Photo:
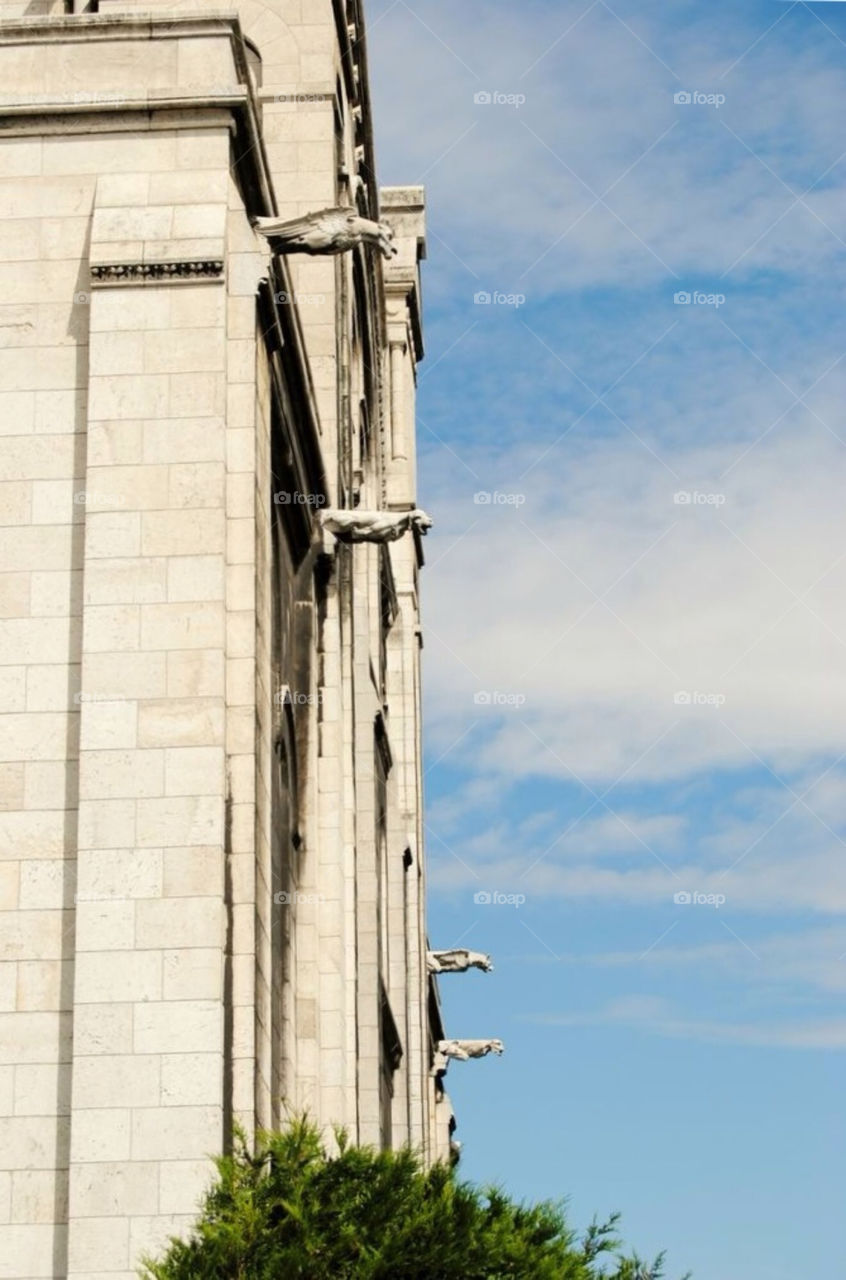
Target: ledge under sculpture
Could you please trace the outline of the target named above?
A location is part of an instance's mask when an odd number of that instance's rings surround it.
[[[256,217],[253,221],[254,227],[267,238],[274,252],[284,254],[301,252],[313,255],[343,253],[364,243],[377,248],[387,260],[399,252],[393,242],[393,230],[388,224],[361,217],[353,206],[320,210],[292,219],[282,219],[271,217]]]
[[[320,519],[323,530],[334,535],[339,541],[347,543],[384,543],[396,541],[411,529],[424,535],[432,525],[432,519],[423,511],[419,509],[402,512],[325,509],[320,512]]]
[[[471,968],[477,968],[485,972],[491,972],[493,967],[490,955],[484,953],[458,948],[439,951],[427,951],[427,958],[428,969],[431,974],[464,972]]]
[[[504,1043],[499,1039],[452,1039],[438,1041],[437,1054],[446,1059],[466,1060],[480,1058],[492,1053],[498,1056],[502,1055],[504,1051]]]

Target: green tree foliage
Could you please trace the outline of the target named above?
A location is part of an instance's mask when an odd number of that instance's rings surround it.
[[[562,1206],[546,1202],[531,1206],[514,1203],[495,1187],[480,1190],[461,1180],[444,1164],[425,1169],[411,1150],[377,1152],[350,1145],[342,1131],[336,1134],[338,1153],[326,1154],[315,1126],[300,1118],[279,1134],[261,1134],[253,1151],[239,1135],[234,1153],[217,1159],[218,1180],[207,1195],[197,1224],[187,1242],[174,1239],[162,1260],[146,1260],[143,1273],[147,1280],[658,1280],[663,1274],[662,1257],[649,1266],[635,1257],[621,1257],[615,1234],[616,1220],[591,1226],[580,1240],[567,1224]]]

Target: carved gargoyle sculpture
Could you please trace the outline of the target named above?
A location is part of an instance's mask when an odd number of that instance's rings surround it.
[[[424,535],[431,526],[433,521],[425,512],[419,509],[403,512],[377,511],[365,511],[357,509],[327,509],[320,511],[320,517],[322,528],[336,537],[339,541],[349,543],[385,543],[395,541],[412,529]]]
[[[477,968],[485,972],[491,972],[493,968],[491,957],[485,953],[457,948],[439,951],[427,951],[427,958],[428,969],[430,973],[447,973],[464,972],[471,968]]]
[[[399,252],[393,242],[393,230],[388,224],[363,218],[353,206],[320,210],[290,220],[268,217],[255,217],[252,224],[269,242],[275,253],[285,254],[302,252],[310,255],[343,253],[363,243],[376,247],[387,260]]]
[[[484,1057],[492,1053],[498,1056],[502,1055],[504,1051],[504,1043],[499,1039],[472,1039],[464,1040],[455,1039],[438,1041],[437,1052],[447,1059],[467,1060]]]

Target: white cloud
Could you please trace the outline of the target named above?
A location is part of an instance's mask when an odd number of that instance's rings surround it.
[[[546,1026],[568,1028],[610,1025],[626,1026],[673,1039],[690,1039],[704,1042],[766,1048],[819,1049],[846,1050],[846,1019],[835,1017],[821,1018],[799,1022],[733,1022],[679,1017],[668,1002],[656,997],[626,997],[591,1013],[527,1015],[526,1020]]]
[[[581,2],[527,15],[501,3],[488,5],[489,21],[480,23],[477,11],[436,0],[418,14],[402,3],[371,24],[371,41],[377,51],[376,102],[407,103],[407,111],[381,111],[381,163],[390,181],[428,180],[433,188],[432,226],[455,254],[477,272],[496,260],[503,281],[515,279],[543,253],[543,264],[526,277],[536,295],[582,286],[669,278],[661,261],[678,272],[722,272],[742,256],[741,275],[753,266],[806,274],[813,267],[837,271],[839,214],[846,170],[835,165],[844,148],[831,105],[845,88],[838,43],[826,34],[797,48],[787,31],[756,48],[728,72],[761,31],[738,16],[734,50],[728,49],[726,31],[705,19],[671,34],[660,7],[639,6],[632,33],[602,4],[581,20]],[[726,94],[721,109],[674,105],[673,93],[681,88]],[[473,94],[480,89],[526,94],[523,107],[473,106]],[[456,262],[444,255],[452,278],[470,282]],[[612,185],[605,205],[590,206]],[[791,213],[785,210],[817,182]]]
[[[758,757],[776,770],[790,771],[846,749],[846,565],[839,536],[846,471],[846,451],[806,419],[806,435],[771,438],[757,447],[743,467],[720,479],[738,447],[665,445],[661,452],[691,491],[724,495],[722,507],[673,504],[674,482],[626,437],[554,452],[534,471],[523,508],[474,507],[469,486],[445,468],[431,504],[441,524],[428,543],[434,568],[426,577],[426,685],[431,729],[444,750],[474,720],[485,736],[465,735],[448,757],[490,775],[572,777],[610,784],[626,769],[630,780],[680,778],[705,769],[755,767]],[[517,490],[532,454],[524,449],[498,461],[502,491]],[[472,699],[479,689],[524,697],[521,706],[477,706]],[[674,700],[679,691],[723,701],[681,706]]]

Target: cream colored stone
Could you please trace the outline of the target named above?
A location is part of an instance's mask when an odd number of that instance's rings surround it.
[[[32,502],[32,482],[20,480],[0,483],[0,525],[24,525],[30,523]]]
[[[58,1062],[69,1061],[71,1024],[69,1015],[41,1012],[0,1013],[0,1064],[40,1063],[46,1058]]]
[[[22,573],[1,573],[0,578],[0,618],[24,617],[29,616],[31,608],[31,580],[29,575]]]
[[[76,808],[78,799],[76,779],[63,761],[29,762],[20,767],[24,770],[24,801],[22,807],[28,810],[72,810]]]
[[[75,388],[74,389],[40,390],[35,393],[33,427],[35,433],[45,435],[72,434],[85,428],[87,404],[87,389]]]
[[[224,564],[222,555],[214,556],[172,556],[167,561],[167,599],[172,602],[198,602],[224,598]]]
[[[77,1056],[81,1059],[92,1056],[133,1054],[133,1007],[130,1003],[81,1006],[74,1014],[74,1045]],[[94,1102],[104,1102],[105,1098],[95,1098]]]
[[[164,1162],[160,1165],[159,1209],[163,1213],[193,1214],[197,1209],[214,1178],[214,1169],[209,1160],[176,1160]]]
[[[75,1173],[70,1198],[70,1209],[75,1218],[135,1216],[141,1214],[155,1214],[158,1208],[159,1166],[156,1162],[135,1161],[131,1163],[105,1163],[89,1165]]]
[[[0,712],[23,712],[26,708],[26,691],[27,669],[23,666],[0,667]]]
[[[124,797],[141,797],[160,796],[164,794],[164,756],[161,750],[135,750],[131,751],[84,751],[80,762],[81,794],[86,800],[107,799],[115,794]]]
[[[164,601],[167,597],[167,577],[168,563],[166,559],[141,559],[130,558],[96,561],[87,567],[85,577],[85,603],[90,604],[121,603],[150,603]]]
[[[92,901],[105,899],[156,898],[161,895],[163,884],[163,855],[161,850],[130,850],[109,849],[88,851],[83,861],[78,878],[77,891],[79,896],[89,895]]]
[[[127,1160],[130,1155],[130,1126],[131,1112],[125,1108],[106,1108],[100,1107],[91,1109],[75,1108],[71,1137],[71,1162],[82,1164]]]
[[[37,570],[30,574],[30,614],[34,617],[57,617],[66,618],[81,615],[81,599],[83,575],[79,570],[63,570],[51,571]],[[77,532],[64,529],[58,532],[67,547],[72,551],[74,538],[78,536]]]
[[[200,897],[210,895],[219,898],[223,890],[223,855],[221,849],[215,846],[164,849],[163,854],[163,892],[167,898]]]
[[[255,696],[255,660],[251,658],[241,658],[237,659],[229,659],[226,664],[226,691],[227,703],[232,706],[250,704]]]
[[[111,375],[139,374],[145,371],[144,344],[144,336],[141,332],[116,332],[99,334],[91,344],[89,359],[91,373],[98,376]]]
[[[70,1246],[68,1262],[69,1274],[76,1276],[88,1272],[95,1273],[128,1271],[130,1262],[129,1251],[129,1218],[111,1216],[100,1218],[76,1218],[70,1237]]]
[[[89,415],[92,420],[113,420],[167,417],[171,391],[168,375],[163,374],[147,375],[113,375],[106,377],[92,377],[90,381]]]
[[[104,1105],[137,1108],[159,1105],[160,1096],[160,1059],[159,1055],[117,1054],[80,1057],[74,1067],[74,1105],[81,1108],[90,1108]]]
[[[188,510],[180,511],[145,512],[142,517],[143,523],[140,551],[143,556],[177,556],[194,555],[203,556],[222,552],[224,548],[224,521],[220,512],[213,510]]]
[[[76,960],[74,1004],[103,1004],[118,1000],[141,1001],[160,999],[162,994],[162,957],[160,951],[147,951],[142,954],[137,948],[145,945],[139,935],[145,931],[138,922],[140,912],[152,905],[142,900],[136,905],[136,949],[122,954],[116,951],[79,953]]]
[[[83,662],[81,685],[85,698],[85,710],[109,701],[154,699],[165,695],[167,664],[166,655],[161,653],[134,653],[129,660],[124,652],[108,653],[100,652]],[[139,745],[160,745],[154,744],[139,743]]]
[[[11,1176],[11,1221],[18,1223],[53,1223],[58,1212],[67,1207],[67,1172],[50,1170],[17,1170]]]
[[[73,544],[65,529],[48,527],[22,528],[0,528],[0,562],[4,565],[15,565],[18,571],[35,570],[55,570],[70,569],[73,552]]]
[[[72,848],[72,833],[67,831],[63,812],[27,812],[9,811],[0,813],[0,855],[16,859],[45,858],[60,858]]]
[[[201,748],[171,748],[165,751],[165,791],[168,796],[181,796],[220,795],[224,788],[224,757],[221,747],[205,747]]]
[[[65,1115],[70,1109],[71,1074],[67,1064],[51,1063],[43,1064],[20,1064],[15,1071],[14,1113],[18,1116],[43,1116],[45,1112],[45,1099],[54,1099],[58,1114]]]
[[[167,693],[169,698],[207,697],[222,693],[224,682],[224,656],[220,649],[196,651],[173,651],[167,654]],[[186,560],[185,564],[196,562]]]
[[[181,328],[176,342],[172,331],[149,332],[144,335],[144,364],[147,372],[179,374],[190,372],[219,372],[224,366],[225,348],[223,334],[207,328]]]
[[[76,911],[76,949],[78,954],[89,951],[98,952],[124,951],[131,952],[134,946],[135,913],[133,900],[122,898],[100,898],[91,889],[77,892]]]
[[[92,333],[110,333],[121,330],[160,330],[168,328],[171,301],[169,289],[156,287],[133,291],[130,307],[126,291],[121,289],[98,291],[92,298],[90,322]]]
[[[19,906],[23,910],[63,909],[71,906],[75,882],[75,866],[62,857],[48,860],[29,859],[21,866]]]
[[[187,605],[181,603],[145,605],[141,607],[141,648],[148,650],[158,649],[171,650],[191,648],[207,649],[223,643],[224,611],[222,603],[194,603]]]
[[[173,464],[169,469],[168,504],[171,508],[218,508],[223,505],[225,498],[224,468],[221,463],[208,462],[198,463]]]
[[[177,950],[165,951],[163,963],[163,996],[164,1000],[199,999],[222,999],[224,983],[223,960],[219,935],[212,940],[217,944],[215,949],[202,949],[190,946]],[[206,1099],[195,1095],[185,1098],[185,1102],[215,1101],[220,1080],[215,1075],[215,1093]],[[162,1101],[172,1101],[163,1094]]]
[[[164,1054],[205,1052],[219,1054],[222,1050],[222,1022],[220,1004],[216,1001],[193,1000],[135,1005],[133,1047],[135,1053],[159,1053]],[[169,1158],[189,1157],[192,1153],[185,1151],[177,1152]],[[207,1146],[199,1155],[215,1149]]]
[[[201,1157],[206,1151],[215,1149],[220,1146],[222,1118],[220,1108],[215,1106],[175,1106],[137,1110],[132,1115],[132,1145],[135,1158],[141,1160],[191,1159]]]
[[[18,906],[18,885],[20,881],[20,863],[0,863],[0,911],[13,911]]]
[[[219,948],[216,955],[220,956],[224,937],[224,923],[221,903],[206,896],[201,898],[179,898],[140,901],[136,903],[135,920],[136,957],[144,948],[161,948],[176,939],[187,948]],[[217,975],[218,964],[212,967]],[[208,998],[200,995],[191,998]]]
[[[140,422],[106,422],[90,423],[88,431],[88,459],[91,467],[141,463],[143,459],[143,440],[144,424]]]
[[[174,846],[207,845],[223,839],[223,808],[222,797],[171,797],[164,799],[141,799],[137,801],[137,840],[140,847],[151,846],[163,847]]]
[[[50,665],[34,665],[27,668],[26,693],[26,706],[28,711],[43,712],[47,711],[60,712],[74,710],[73,691],[78,682],[78,669],[65,665],[54,664]]]
[[[154,459],[172,463],[222,460],[224,456],[224,435],[222,422],[215,419],[204,418],[200,419],[183,418],[148,423],[144,425],[144,460]]]
[[[0,1256],[0,1280],[17,1280],[24,1275],[36,1280],[54,1275],[53,1264],[55,1244],[55,1228],[51,1225],[20,1225],[3,1226],[0,1230],[3,1246]]]
[[[10,1169],[52,1169],[55,1161],[57,1140],[55,1119],[49,1116],[0,1117],[0,1149],[3,1153],[4,1162]]]
[[[85,639],[86,651],[91,654],[133,650],[152,647],[141,643],[141,630],[144,609],[161,606],[103,605],[87,607],[85,614]]]
[[[138,512],[132,511],[121,513],[92,513],[86,517],[86,557],[92,559],[112,559],[118,557],[134,557],[142,553],[141,542],[142,515]],[[155,554],[146,549],[143,554]],[[147,513],[142,519],[150,519]]]

